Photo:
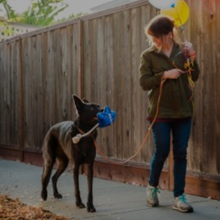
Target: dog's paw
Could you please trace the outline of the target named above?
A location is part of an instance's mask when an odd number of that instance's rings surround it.
[[[54,193],[54,198],[59,199],[63,198],[61,197],[63,196],[59,193]]]
[[[80,209],[85,208],[85,205],[81,202],[77,202],[76,205],[76,207]]]
[[[96,212],[96,210],[94,206],[93,205],[89,205],[88,207],[87,205],[87,211],[91,213]]]
[[[45,202],[47,199],[47,189],[46,191],[42,191],[41,193],[41,197]]]

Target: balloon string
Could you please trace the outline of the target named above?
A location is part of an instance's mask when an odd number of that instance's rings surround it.
[[[181,30],[184,40],[185,41],[186,41],[186,37],[184,27],[181,20],[180,16],[176,8],[174,7],[175,10],[178,17],[179,21],[181,25],[181,27],[180,25]]]

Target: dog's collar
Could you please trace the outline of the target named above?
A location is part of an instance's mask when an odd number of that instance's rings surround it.
[[[75,123],[74,125],[79,132],[79,133],[84,134],[85,132],[79,128]]]

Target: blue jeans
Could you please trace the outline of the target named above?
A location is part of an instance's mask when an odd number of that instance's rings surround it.
[[[158,186],[159,180],[160,175],[165,161],[169,154],[170,148],[170,135],[172,131],[173,140],[172,141],[173,146],[174,164],[174,196],[177,197],[184,193],[187,162],[187,150],[188,142],[190,134],[191,126],[191,117],[190,119],[186,119],[178,121],[168,122],[157,122],[154,124],[152,129],[154,138],[155,146],[155,151],[151,161],[151,168],[149,180],[149,184],[153,186]]]

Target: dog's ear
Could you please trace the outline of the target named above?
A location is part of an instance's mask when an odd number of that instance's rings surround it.
[[[77,113],[79,116],[79,111],[80,113],[83,107],[83,102],[82,101],[78,96],[74,95],[72,96],[74,100]]]
[[[83,99],[82,98],[83,102],[88,103],[90,102],[84,98]]]

